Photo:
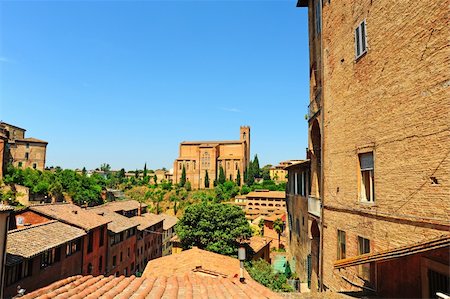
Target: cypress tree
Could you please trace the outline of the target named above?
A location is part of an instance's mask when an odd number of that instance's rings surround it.
[[[147,167],[146,163],[145,163],[143,171],[143,176],[144,178],[147,177]]]
[[[238,170],[236,180],[236,182],[237,186],[241,186],[241,176],[239,168]]]
[[[253,174],[255,178],[260,178],[260,174],[261,172],[259,164],[259,160],[257,154],[255,156],[252,164],[253,168]]]
[[[181,186],[179,187],[184,187],[184,186],[186,183],[186,170],[184,165],[183,164],[182,172],[179,185]]]
[[[225,174],[224,170],[222,166],[220,166],[219,173],[218,184],[224,184],[226,180]]]
[[[205,170],[205,188],[206,188],[208,189],[210,185],[209,176],[208,172],[209,171]]]

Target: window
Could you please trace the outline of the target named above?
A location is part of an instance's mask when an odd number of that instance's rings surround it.
[[[28,160],[29,158],[29,153],[27,153],[29,152],[25,153],[25,159]]]
[[[93,241],[94,235],[93,231],[90,231],[88,235],[88,245],[87,249],[88,253],[92,252],[93,250]]]
[[[124,271],[124,276],[127,276],[128,274],[128,268],[125,268]]]
[[[124,253],[120,252],[120,262],[124,261],[123,260],[123,254]]]
[[[370,253],[370,240],[362,237],[358,236],[358,255],[367,254],[365,253]],[[370,280],[370,265],[371,264],[367,263],[358,266],[358,272],[360,277],[368,281]]]
[[[370,202],[374,202],[374,169],[373,152],[369,153],[360,154],[359,157],[360,169],[361,173],[360,186],[360,197],[361,201]]]
[[[294,187],[295,189],[294,194],[297,195],[298,195],[298,174],[296,171],[294,175],[295,175]]]
[[[18,166],[19,168],[22,167],[22,162],[18,162]]]
[[[87,273],[90,274],[92,273],[93,267],[92,263],[89,263],[87,267]]]
[[[197,169],[196,168],[196,162],[194,159],[193,164],[193,170]]]
[[[98,269],[100,273],[102,272],[103,262],[103,256],[100,256],[99,258],[99,262]]]
[[[113,256],[112,265],[112,267],[116,267],[117,263],[117,256]]]
[[[189,167],[190,165],[188,161],[186,164],[186,170],[189,170]]]
[[[55,263],[60,261],[60,257],[61,249],[59,246],[58,248],[54,248],[47,250],[41,254],[41,259],[40,264],[41,269],[44,268],[45,268]]]
[[[104,245],[104,238],[105,232],[105,228],[103,225],[100,230],[99,246],[100,247]]]
[[[26,143],[26,148],[29,149],[30,144],[28,143]]]
[[[133,271],[135,266],[134,261],[132,264],[131,262],[130,270]]]
[[[346,235],[345,231],[338,230],[337,233],[337,259],[344,259],[346,256]]]
[[[17,282],[26,277],[28,277],[32,275],[32,260],[27,260],[29,261],[24,261],[19,263],[12,266],[6,266],[5,273],[5,280],[6,286],[12,285],[13,284]]]
[[[34,170],[35,169],[37,168],[37,164],[35,163],[34,162],[32,166]]]
[[[204,152],[202,155],[201,162],[201,167],[204,169],[209,169],[210,167],[210,154],[208,152]]]
[[[358,26],[355,30],[355,53],[356,59],[357,59],[367,52],[367,43],[366,26],[366,22],[364,19]]]
[[[322,2],[321,0],[317,0],[316,2],[315,9],[315,25],[316,35],[320,35],[319,34],[321,31],[321,10]]]
[[[128,248],[127,251],[127,256],[130,257],[130,248]]]
[[[71,241],[66,244],[66,256],[69,256],[79,251],[80,251],[81,247],[81,239],[79,239]]]
[[[182,170],[182,164],[183,163],[179,162],[179,170]]]

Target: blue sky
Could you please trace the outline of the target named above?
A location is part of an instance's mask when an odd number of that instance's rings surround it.
[[[27,136],[48,140],[47,165],[75,168],[80,167],[94,168],[105,162],[116,168],[134,169],[143,167],[145,161],[150,168],[171,167],[178,154],[179,142],[184,140],[239,139],[239,125],[251,125],[252,155],[257,153],[261,164],[274,164],[282,160],[304,158],[307,145],[307,122],[303,117],[307,113],[308,95],[308,61],[307,10],[295,7],[294,1],[0,1],[0,119],[27,129]]]

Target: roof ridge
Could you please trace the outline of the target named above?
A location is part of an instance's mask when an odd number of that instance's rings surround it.
[[[62,223],[61,221],[57,220],[50,220],[42,223],[34,224],[27,226],[21,227],[23,228],[18,228],[8,231],[8,235],[10,233],[14,233],[24,231],[30,229],[47,225],[58,222],[61,223]]]

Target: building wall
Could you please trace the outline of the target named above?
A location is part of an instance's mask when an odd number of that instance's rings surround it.
[[[368,1],[347,2],[335,1],[323,6],[324,101],[323,145],[324,201],[324,282],[327,288],[334,290],[343,290],[351,288],[333,270],[332,264],[336,260],[337,229],[347,231],[347,257],[357,255],[357,235],[371,240],[371,251],[383,250],[419,241],[424,238],[439,235],[448,230],[448,216],[450,212],[450,167],[448,154],[449,136],[448,119],[450,108],[448,97],[449,76],[447,4],[443,1],[427,2],[399,1]],[[373,151],[375,204],[362,203],[359,198],[360,179],[358,154]],[[355,62],[354,30],[365,18],[367,26],[368,52]],[[431,177],[435,177],[438,183],[434,184]]]
[[[163,227],[163,222],[160,222],[150,227],[145,231],[138,231],[137,245],[136,250],[136,269],[141,272],[145,269],[147,262],[153,259],[157,258],[162,257],[162,253]]]
[[[75,275],[81,274],[81,267],[82,253],[79,251],[69,256],[66,256],[66,243],[61,248],[61,257],[60,261],[53,264],[42,269],[40,268],[41,262],[41,255],[32,258],[32,275],[10,285],[5,287],[5,297],[9,298],[17,294],[17,285],[24,289],[28,293],[32,291],[46,286],[58,280]]]
[[[287,171],[281,168],[278,168],[274,167],[269,170],[270,179],[279,182],[285,182],[287,181],[286,174],[287,176]]]
[[[83,237],[83,269],[82,274],[85,275],[94,275],[94,276],[102,274],[106,271],[106,267],[107,253],[108,244],[107,229],[106,225],[102,225],[102,226],[92,229],[93,235],[93,248],[92,252],[88,252],[88,243],[89,233]],[[104,245],[100,246],[100,236],[103,231],[103,244]],[[92,270],[89,270],[91,264]],[[101,260],[101,265],[100,262],[100,257],[102,257]]]
[[[34,168],[42,171],[45,169],[46,153],[46,143],[25,142],[19,141],[15,141],[15,143],[10,143],[10,154],[13,160],[13,164],[15,167],[30,168]],[[28,153],[28,160],[26,157],[26,153]]]
[[[7,140],[5,136],[4,137],[0,131],[0,177],[1,179],[4,175],[5,170],[6,172],[7,158],[8,158],[7,155],[6,150]]]
[[[171,239],[174,235],[174,227],[172,227],[167,230],[164,230],[163,234],[162,247],[162,256],[172,255],[172,242],[170,241]]]
[[[136,267],[136,245],[137,239],[136,234],[128,238],[117,244],[111,245],[111,238],[115,235],[111,233],[108,233],[108,253],[107,270],[107,274],[112,275],[118,274],[116,275],[118,276],[122,275],[129,276],[135,273]],[[116,264],[117,265],[113,266],[113,259],[114,255],[116,258]],[[121,232],[123,233],[125,238],[125,232]]]

